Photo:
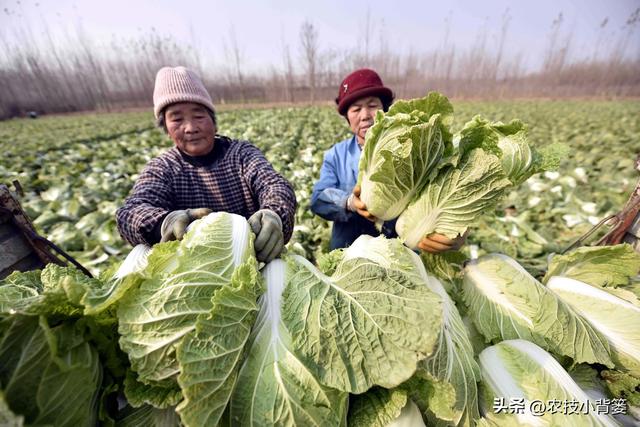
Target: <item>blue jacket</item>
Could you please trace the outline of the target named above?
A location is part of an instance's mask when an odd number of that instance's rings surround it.
[[[325,219],[334,221],[330,247],[332,249],[348,247],[358,237],[363,234],[375,236],[380,235],[373,223],[356,213],[349,211],[346,207],[347,200],[357,182],[359,162],[361,151],[354,136],[336,144],[325,153],[319,179],[313,189],[311,201],[311,211]],[[395,237],[395,221],[384,222],[382,233],[389,237]]]

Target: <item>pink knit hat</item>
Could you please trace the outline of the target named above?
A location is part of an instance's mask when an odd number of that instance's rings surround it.
[[[156,76],[153,98],[154,108],[154,113],[157,120],[162,109],[171,104],[179,102],[193,102],[198,103],[214,111],[212,100],[201,79],[196,73],[182,66],[176,67],[164,67],[159,70]]]

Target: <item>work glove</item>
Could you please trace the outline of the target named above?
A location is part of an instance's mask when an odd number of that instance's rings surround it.
[[[161,227],[161,238],[160,242],[165,242],[175,240],[181,240],[183,237],[189,224],[194,220],[202,218],[212,212],[211,209],[205,208],[200,208],[196,209],[190,209],[173,211],[168,214],[163,221]]]
[[[284,238],[282,228],[282,222],[279,216],[273,211],[269,209],[261,209],[252,215],[248,220],[249,224],[256,236],[254,244],[257,260],[261,262],[268,263],[280,255],[284,248]]]

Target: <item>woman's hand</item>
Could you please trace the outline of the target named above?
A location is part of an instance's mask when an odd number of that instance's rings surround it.
[[[367,208],[364,202],[361,201],[359,197],[360,197],[361,190],[359,185],[356,185],[353,190],[353,194],[349,198],[347,204],[348,209],[357,213],[371,222],[375,222],[377,219],[375,216],[368,212]]]
[[[465,244],[468,230],[463,235],[459,235],[454,239],[450,239],[444,235],[437,233],[433,233],[423,238],[418,244],[418,248],[426,252],[434,254],[442,253],[442,252],[459,250]]]

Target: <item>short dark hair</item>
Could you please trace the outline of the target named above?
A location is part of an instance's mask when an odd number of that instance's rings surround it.
[[[156,120],[156,126],[161,129],[166,133],[168,133],[168,130],[166,126],[166,122],[165,115],[166,111],[169,106],[168,104],[167,106],[162,109],[159,114],[157,119]],[[215,111],[211,110],[207,107],[203,106],[211,118],[213,122],[213,124],[217,126],[216,116]]]

